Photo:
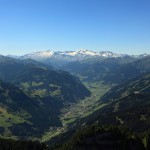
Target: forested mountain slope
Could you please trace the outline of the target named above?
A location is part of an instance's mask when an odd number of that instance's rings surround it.
[[[74,74],[79,76],[84,81],[92,82],[96,82],[103,81],[104,83],[115,84],[120,84],[120,83],[128,81],[129,79],[133,79],[143,74],[144,73],[150,72],[150,58],[149,56],[138,59],[132,58],[128,56],[121,58],[109,58],[105,59],[95,60],[90,59],[85,61],[80,61],[69,63],[65,66],[62,69],[66,70]]]
[[[57,71],[51,70],[43,65],[39,64],[32,60],[25,62],[25,59],[22,63],[22,61],[2,56],[0,63],[0,79],[8,83],[1,82],[0,101],[2,112],[3,123],[1,125],[1,135],[6,136],[16,136],[22,138],[27,138],[32,136],[39,137],[47,130],[51,127],[60,127],[62,124],[59,118],[61,114],[60,112],[63,107],[69,103],[76,102],[90,95],[90,93],[80,81],[78,78],[66,72],[61,71]],[[10,119],[13,117],[15,120]],[[7,116],[12,116],[10,118]]]
[[[125,84],[119,85],[110,90],[110,92],[106,93],[102,98],[100,101],[99,105],[99,109],[98,109],[91,114],[84,118],[80,118],[75,121],[74,123],[70,123],[68,132],[65,133],[59,136],[59,138],[56,137],[51,140],[50,143],[62,143],[66,140],[70,138],[76,130],[76,129],[81,127],[81,125],[83,129],[86,125],[90,125],[94,123],[98,124],[99,125],[114,125],[119,127],[123,127],[129,128],[129,130],[140,135],[143,135],[148,132],[150,125],[150,87],[150,78],[149,80],[150,75],[149,73],[132,80],[131,80]]]
[[[95,122],[97,119],[100,123],[105,124],[115,124],[128,127],[134,131],[139,132],[143,132],[148,130],[150,125],[150,97],[150,75],[149,73],[132,80],[125,84],[119,85],[114,88],[104,95],[101,99],[102,103],[106,104],[106,106],[101,109],[98,110],[91,115],[92,116],[87,117],[87,120],[92,121],[95,115]]]
[[[70,140],[61,146],[56,147],[53,149],[60,150],[102,150],[141,150],[145,150],[144,145],[141,140],[140,138],[139,138],[131,132],[124,128],[119,128],[112,126],[102,126],[95,124],[96,125],[88,126],[84,127],[77,131]]]
[[[28,61],[28,64],[16,61],[15,59],[7,58],[3,58],[4,60],[0,62],[0,79],[6,82],[9,82],[15,85],[16,85],[23,90],[28,94],[31,96],[36,97],[34,96],[41,97],[47,97],[49,96],[61,100],[65,102],[70,102],[78,100],[90,95],[90,93],[83,85],[78,78],[75,77],[66,72],[62,71],[58,71],[50,70],[48,68],[30,63]]]
[[[42,133],[50,126],[60,126],[61,124],[59,117],[60,111],[53,108],[49,108],[51,107],[50,102],[48,108],[46,104],[41,104],[40,101],[39,101],[28,96],[24,93],[18,88],[10,84],[0,81],[0,123],[0,132],[1,136],[8,137],[16,136],[21,138],[25,138],[31,136],[38,136]],[[61,105],[60,102],[59,105]]]

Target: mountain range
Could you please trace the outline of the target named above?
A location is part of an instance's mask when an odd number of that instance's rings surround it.
[[[47,65],[42,64],[33,60],[21,60],[3,56],[0,56],[0,79],[2,80],[0,83],[0,107],[2,111],[0,117],[1,123],[0,128],[1,126],[1,135],[7,136],[11,137],[11,133],[14,137],[29,138],[31,135],[38,136],[45,132],[48,128],[53,127],[58,127],[62,125],[62,124],[59,118],[61,114],[61,109],[66,105],[80,100],[85,98],[86,96],[90,96],[90,93],[78,78],[64,71],[58,71],[50,69]]]
[[[85,49],[79,49],[81,50],[73,51],[63,51],[65,52],[57,51],[53,51],[49,50],[45,51],[39,51],[23,55],[24,56],[18,56],[8,55],[8,56],[21,59],[27,59],[29,58],[49,65],[50,64],[55,67],[58,67],[68,63],[69,62],[75,61],[79,61],[91,58],[114,58],[123,57],[127,56],[135,58],[140,58],[150,55],[148,54],[135,55],[119,54],[108,51],[103,51],[97,52]]]
[[[90,141],[89,149],[92,148],[96,149],[96,145],[102,146],[105,150],[106,147],[111,149],[113,145],[118,143],[118,147],[125,143],[130,147],[128,144],[137,143],[136,150],[139,143],[143,148],[148,146],[147,135],[150,124],[150,98],[150,55],[146,54],[135,56],[124,54],[117,54],[110,52],[96,52],[85,50],[62,52],[54,52],[49,50],[44,52],[36,52],[31,54],[27,54],[23,56],[4,56],[0,55],[0,137],[4,138],[41,140],[39,141],[45,142],[49,145],[53,146],[66,143],[69,147],[73,145],[83,149],[87,148],[87,141]],[[118,135],[123,139],[121,140],[117,139],[117,143],[112,139]],[[66,149],[66,145],[62,145],[57,149]],[[73,140],[69,141],[69,139],[74,135]],[[124,128],[127,128],[128,132],[124,132]],[[94,130],[91,129],[94,123]],[[105,142],[105,138],[110,140]],[[110,143],[110,147],[105,146]],[[99,142],[92,142],[100,140]]]

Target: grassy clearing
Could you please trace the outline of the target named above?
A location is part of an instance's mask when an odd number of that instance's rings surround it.
[[[12,125],[12,124],[16,124],[24,122],[24,119],[20,118],[20,117],[13,114],[11,114],[8,112],[7,111],[5,108],[0,107],[0,126],[8,127]]]
[[[4,129],[4,131],[0,133],[0,137],[7,138],[11,138],[16,139],[16,137],[12,135],[12,134],[8,128],[12,125],[14,124],[18,124],[24,122],[25,120],[17,115],[9,113],[5,108],[1,107],[0,108],[0,127]]]

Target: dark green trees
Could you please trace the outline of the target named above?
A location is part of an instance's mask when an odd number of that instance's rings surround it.
[[[147,149],[145,150],[150,150],[150,129],[147,133],[146,138],[146,147]]]
[[[48,150],[47,146],[44,144],[42,144],[36,141],[32,142],[34,141],[20,141],[22,140],[17,141],[9,139],[1,139],[0,137],[0,150]]]

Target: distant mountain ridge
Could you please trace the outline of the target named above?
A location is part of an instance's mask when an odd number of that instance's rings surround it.
[[[73,51],[67,51],[61,52],[63,51],[54,51],[50,50],[44,51],[39,51],[27,54],[20,56],[15,56],[9,55],[7,56],[21,59],[29,59],[29,58],[34,60],[39,61],[46,64],[52,64],[54,66],[58,66],[66,64],[69,62],[75,61],[79,61],[91,58],[97,58],[95,57],[102,58],[113,58],[124,57],[129,56],[135,58],[139,58],[144,57],[150,55],[148,54],[134,55],[123,54],[119,54],[108,51],[103,51],[97,52],[86,49],[79,49],[81,50]]]
[[[60,51],[55,52],[50,50],[44,51],[40,51],[24,55],[18,58],[23,59],[27,59],[29,58],[34,60],[39,61],[45,64],[49,65],[49,64],[53,66],[54,68],[58,68],[70,62],[86,60],[85,59],[100,57],[101,58],[118,57],[122,57],[123,55],[116,54],[108,51],[106,52],[96,52],[84,49],[80,49],[82,50],[72,51],[66,51],[62,52]]]
[[[81,50],[73,51],[54,51],[50,50],[44,51],[39,51],[27,54],[26,54],[20,57],[37,57],[41,58],[39,57],[43,58],[46,57],[44,58],[55,56],[53,55],[69,56],[75,57],[76,56],[84,57],[91,56],[89,57],[95,56],[108,57],[112,57],[116,58],[117,57],[132,56],[134,57],[141,56],[139,57],[144,56],[150,55],[145,53],[144,54],[138,55],[133,55],[123,54],[119,54],[109,51],[102,51],[96,52],[91,50],[85,49],[79,49]]]
[[[57,52],[49,50],[45,51],[39,51],[31,53],[21,56],[23,58],[33,57],[36,58],[34,57],[39,58],[48,58],[50,57],[59,55],[60,56],[65,57],[69,56],[67,57],[76,57],[76,59],[79,58],[77,59],[81,59],[85,57],[91,57],[95,56],[108,57],[120,57],[125,55],[119,54],[118,54],[108,51],[95,52],[90,50],[84,49],[79,49],[81,50],[73,51],[63,51],[65,52],[59,51],[55,51]]]

